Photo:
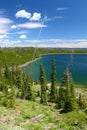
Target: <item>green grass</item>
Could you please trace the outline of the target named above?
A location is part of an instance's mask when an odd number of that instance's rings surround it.
[[[80,111],[76,111],[70,112],[66,114],[60,114],[57,109],[56,109],[52,106],[45,106],[35,102],[32,102],[24,100],[18,100],[17,98],[16,103],[16,105],[14,109],[8,108],[8,109],[4,107],[0,106],[0,130],[86,130],[87,119],[87,115],[84,112]],[[15,111],[15,109],[18,109],[20,112],[21,113],[17,115]]]

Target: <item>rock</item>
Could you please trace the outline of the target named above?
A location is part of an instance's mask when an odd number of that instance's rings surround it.
[[[74,124],[76,126],[80,123],[77,121],[75,121]]]

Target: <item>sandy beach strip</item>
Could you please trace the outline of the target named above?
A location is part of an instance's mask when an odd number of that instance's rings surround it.
[[[29,61],[23,64],[18,66],[18,67],[22,68],[27,66],[27,65],[31,64],[36,61],[40,59],[40,58],[41,57],[37,58],[31,61]]]

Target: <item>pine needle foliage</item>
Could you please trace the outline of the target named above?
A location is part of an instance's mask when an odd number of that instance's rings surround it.
[[[40,68],[40,78],[41,92],[41,103],[43,104],[47,104],[47,94],[46,90],[47,90],[46,80],[46,76],[44,68],[44,67],[41,63]]]
[[[51,86],[50,99],[51,102],[56,102],[57,98],[57,92],[56,79],[56,68],[54,58],[52,58],[52,66],[51,79]]]
[[[64,73],[64,75],[62,81],[61,87],[59,89],[58,106],[58,107],[63,109],[63,112],[69,112],[77,108],[77,105],[75,91],[73,81],[71,73],[69,72],[69,68],[67,67]]]

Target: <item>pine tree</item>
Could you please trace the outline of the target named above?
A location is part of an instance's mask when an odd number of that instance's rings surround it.
[[[47,89],[46,82],[46,76],[44,68],[42,64],[40,66],[40,77],[41,91],[41,103],[43,104],[47,104],[47,98],[46,87]]]
[[[2,67],[0,63],[0,78],[2,75]]]
[[[69,82],[70,86],[70,89],[72,101],[72,109],[76,109],[78,106],[77,105],[76,94],[74,85],[72,75],[70,73],[70,79],[69,80],[70,84]]]
[[[80,92],[79,96],[78,103],[80,109],[86,110],[87,113],[87,98],[86,100],[85,96],[83,96]]]
[[[32,101],[35,101],[35,97],[34,92],[32,88],[32,84],[31,79],[29,76],[27,76],[25,86],[26,84],[25,89],[25,93],[24,91],[25,95],[25,98]]]
[[[11,79],[11,73],[8,66],[6,65],[5,64],[4,72],[5,76],[7,79]]]
[[[68,82],[68,77],[67,72],[68,74],[68,67],[64,72],[61,85],[59,89],[58,100],[58,108],[63,108],[65,103],[65,99],[66,95],[65,96],[66,92],[66,87],[68,83],[67,80]]]
[[[51,102],[56,102],[57,98],[57,93],[56,80],[56,68],[54,58],[52,58],[52,66],[51,79],[51,86],[50,99]]]
[[[25,99],[26,99],[27,87],[28,86],[27,83],[27,76],[24,72],[22,75],[22,77],[23,83],[22,88],[21,92],[22,90],[22,98]]]
[[[67,67],[64,72],[61,85],[62,87],[66,87],[68,84],[68,82],[69,78],[68,80],[69,76],[69,71],[68,67]]]
[[[22,99],[23,97],[22,93],[23,91],[23,86],[24,88],[23,83],[23,75],[20,69],[17,67],[16,70],[16,75],[15,73],[16,78],[15,83],[19,91],[18,94],[18,97],[19,95]]]
[[[12,80],[15,85],[16,79],[16,67],[12,65],[11,70]]]
[[[57,100],[58,104],[58,107],[59,109],[64,107],[65,99],[65,91],[66,91],[64,87],[63,89],[62,85],[59,89],[58,98],[58,102]]]
[[[68,112],[73,110],[77,108],[77,106],[75,92],[73,83],[72,76],[70,73],[68,68],[67,68],[64,73],[63,79],[62,80],[61,87],[59,89],[58,106],[58,107],[63,109],[64,112]]]
[[[67,78],[67,84],[66,89],[65,100],[64,107],[64,111],[67,112],[71,111],[77,108],[77,105],[76,100],[74,87],[72,77],[70,73],[68,67],[66,71],[67,73],[66,72]]]
[[[4,89],[5,88],[3,91],[3,93],[2,104],[6,107],[14,107],[15,103],[15,92],[14,87],[13,87],[9,85],[5,85]]]
[[[83,107],[82,96],[80,92],[78,102],[80,108],[82,109]]]

